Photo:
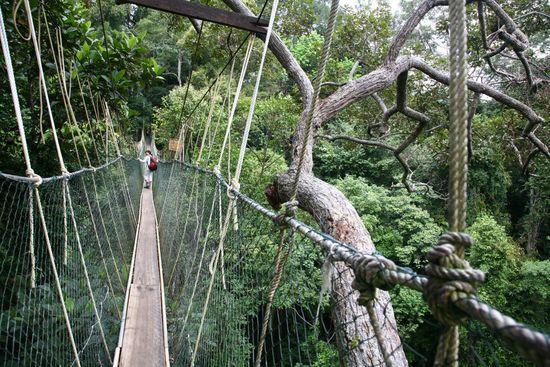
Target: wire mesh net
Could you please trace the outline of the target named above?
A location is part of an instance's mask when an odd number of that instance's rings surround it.
[[[211,172],[180,162],[166,162],[159,167],[154,186],[165,280],[170,357],[173,365],[218,366],[253,366],[257,360],[262,337],[262,329],[274,277],[282,227],[274,218],[275,214],[241,194],[234,194],[234,210],[230,204],[227,183]],[[354,287],[355,273],[342,257],[332,256],[318,243],[323,240],[345,247],[333,239],[302,224],[293,231],[285,231],[282,252],[287,258],[281,280],[274,297],[263,350],[259,361],[261,366],[310,366],[357,365],[380,366],[433,366],[439,337],[444,327],[434,319],[418,289],[427,280],[409,269],[397,268],[415,287],[392,287],[388,292],[378,289],[373,302],[374,315],[357,302],[361,295]],[[532,365],[478,321],[465,321],[461,334],[460,364],[465,366]],[[228,209],[232,214],[225,237],[223,231]],[[379,325],[381,336],[377,337],[373,329],[373,318]]]
[[[136,210],[139,202],[140,182],[137,178],[137,164],[132,161],[119,160],[94,172],[88,171],[73,175],[67,181],[60,177],[45,180],[39,187],[4,176],[0,177],[0,194],[2,238],[0,246],[0,269],[2,289],[2,307],[0,317],[0,366],[68,366],[77,364],[71,343],[56,284],[52,259],[55,264],[80,364],[89,366],[108,365],[116,344],[120,322],[120,315],[130,263],[136,225],[131,208]],[[43,207],[47,233],[41,223],[38,208],[37,193]],[[49,257],[45,233],[51,244],[53,259]],[[89,277],[89,287],[84,272],[85,266]],[[74,213],[74,223],[71,213],[71,205]],[[125,177],[130,184],[125,186]]]
[[[175,366],[320,366],[347,365],[390,366],[432,366],[442,326],[433,318],[419,290],[428,279],[407,269],[397,267],[395,271],[407,286],[375,291],[371,310],[367,307],[355,281],[361,261],[353,263],[355,257],[382,258],[377,254],[358,254],[350,247],[295,220],[285,220],[240,193],[228,191],[229,185],[214,173],[179,162],[161,163],[155,177],[154,189],[165,290],[170,361]],[[60,177],[47,179],[38,187],[8,175],[0,175],[0,199],[2,307],[0,317],[0,365],[76,365],[76,359],[70,338],[72,334],[80,365],[109,365],[116,345],[136,230],[136,222],[140,198],[142,165],[136,161],[120,158],[104,167],[71,175],[67,180]],[[460,364],[466,366],[530,366],[523,356],[532,353],[544,366],[545,340],[536,342],[518,353],[511,345],[501,342],[502,329],[486,328],[487,322],[466,319],[461,330]],[[49,240],[71,329],[69,334],[38,209],[37,192],[40,196]],[[274,297],[270,298],[278,268],[283,270]],[[375,323],[381,332],[375,333]]]

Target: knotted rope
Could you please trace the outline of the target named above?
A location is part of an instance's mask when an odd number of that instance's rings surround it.
[[[482,271],[472,269],[467,261],[463,259],[465,250],[472,245],[472,239],[468,234],[453,232],[442,234],[437,245],[426,254],[430,263],[426,268],[426,272],[429,277],[424,293],[427,303],[435,318],[446,327],[439,340],[434,366],[441,366],[445,365],[458,366],[458,358],[459,342],[457,326],[466,319],[467,315],[454,304],[458,299],[474,295],[478,284],[484,281],[485,277]]]
[[[449,230],[459,232],[466,228],[467,180],[468,162],[468,119],[467,96],[467,54],[466,5],[464,0],[449,1],[450,41],[450,120],[449,143],[450,152],[449,161]],[[455,233],[442,235],[436,247],[427,255],[431,263],[427,269],[436,279],[430,278],[426,294],[431,311],[446,327],[440,338],[435,359],[434,366],[441,366],[446,363],[453,367],[458,366],[459,333],[457,325],[462,319],[450,308],[448,302],[460,292],[475,293],[475,288],[467,282],[483,277],[479,273],[473,272],[465,276],[466,271],[457,269],[470,267],[464,259],[464,249],[472,243],[470,237],[464,234]]]

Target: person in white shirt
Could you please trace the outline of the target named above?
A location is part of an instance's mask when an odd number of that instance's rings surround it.
[[[150,150],[146,150],[144,159],[138,159],[140,162],[145,163],[144,175],[145,187],[146,188],[150,188],[151,186],[153,175],[153,171],[149,169],[149,166],[151,162],[152,158],[152,153]]]

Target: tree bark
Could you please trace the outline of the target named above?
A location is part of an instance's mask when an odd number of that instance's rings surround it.
[[[369,317],[365,308],[357,304],[358,292],[352,289],[351,284],[354,278],[352,270],[343,264],[336,263],[332,278],[332,296],[334,300],[333,315],[334,322],[342,329],[343,333],[339,337],[340,342],[346,343],[341,346],[345,363],[349,366],[359,366],[386,365],[379,348],[371,326]],[[302,174],[299,181],[297,198],[302,208],[312,215],[320,226],[322,231],[343,242],[354,245],[358,250],[370,253],[376,250],[369,234],[356,210],[345,196],[335,187],[315,177],[311,174]],[[407,366],[408,364],[402,348],[396,325],[389,295],[385,292],[378,291],[376,303],[376,310],[380,323],[383,327],[383,336],[386,347],[389,351],[393,351],[393,358],[396,366]],[[287,201],[293,184],[294,175],[288,172],[277,176],[277,188],[281,201]]]

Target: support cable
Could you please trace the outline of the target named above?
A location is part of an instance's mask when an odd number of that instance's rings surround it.
[[[232,188],[238,190],[240,174],[242,170],[242,166],[244,158],[244,152],[246,148],[255,105],[261,80],[264,65],[277,11],[279,0],[274,0],[272,5],[271,14],[267,31],[263,50],[249,111],[242,142],[235,174],[232,180]],[[213,269],[202,312],[200,324],[191,360],[190,366],[194,367],[199,347],[205,319],[218,267],[218,265],[232,215],[232,208],[236,197],[231,193],[227,209],[223,227],[220,236],[219,244],[214,257]]]
[[[285,215],[294,218],[297,205],[297,194],[299,181],[304,161],[308,143],[312,139],[313,129],[313,115],[315,111],[329,57],[339,6],[339,0],[332,0],[330,13],[328,19],[323,48],[317,74],[315,81],[313,98],[310,104],[306,118],[306,129],[301,148],[298,165],[294,180],[290,200],[285,205],[286,211]],[[255,367],[260,367],[264,347],[272,311],[273,300],[280,283],[286,262],[290,253],[290,246],[284,251],[286,227],[283,226],[280,232],[279,243],[277,250],[275,272],[271,285],[265,312],[255,363]]]

